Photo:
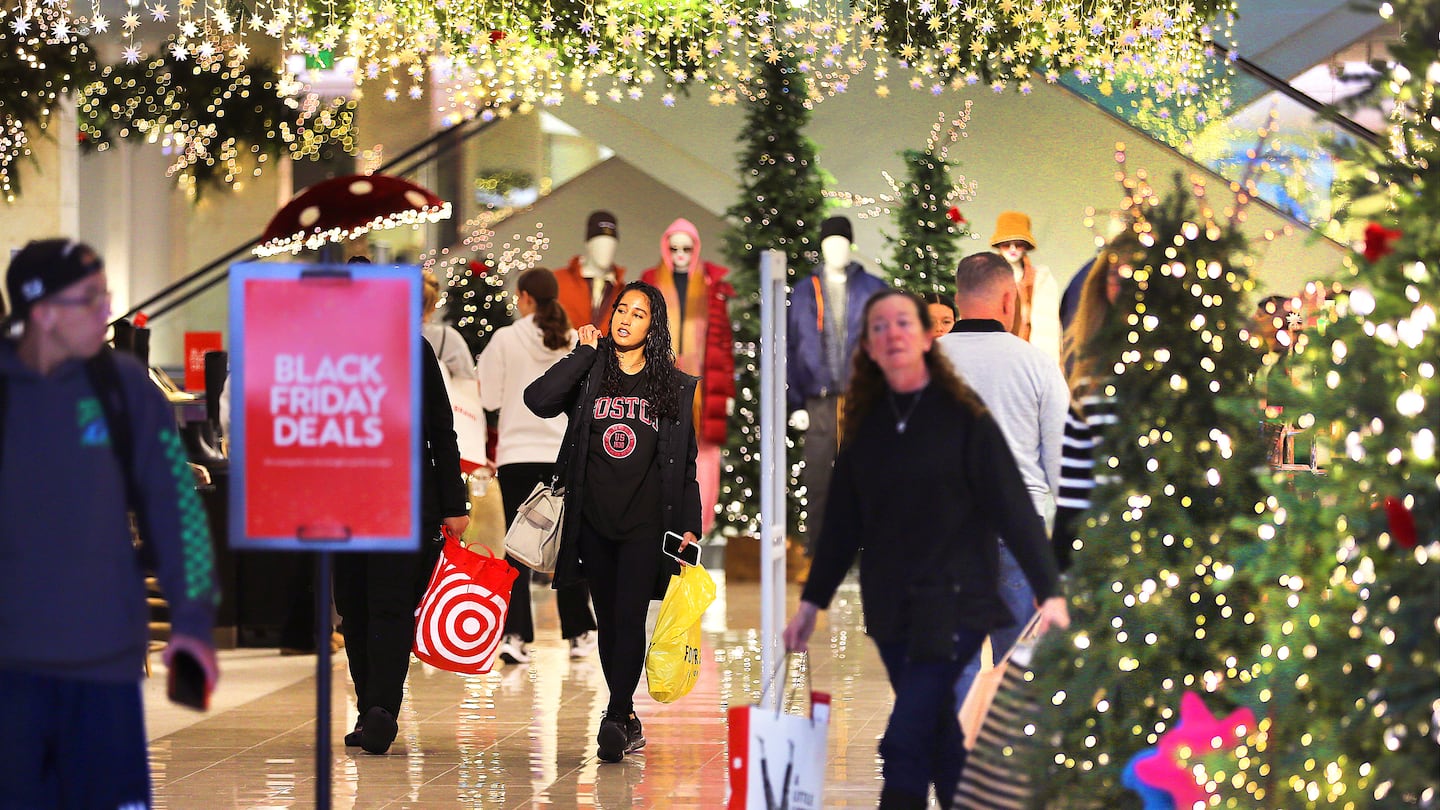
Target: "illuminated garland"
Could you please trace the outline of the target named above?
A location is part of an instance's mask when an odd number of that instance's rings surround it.
[[[58,99],[73,92],[90,74],[91,47],[75,28],[77,23],[69,17],[64,6],[28,0],[23,0],[13,8],[0,8],[0,193],[7,202],[13,201],[20,190],[19,180],[12,168],[17,161],[30,155],[29,139],[33,131],[45,128]]]
[[[217,55],[180,60],[173,52],[148,63],[105,67],[82,91],[79,103],[79,130],[84,147],[103,151],[118,139],[160,142],[172,160],[167,170],[194,197],[205,184],[238,188],[246,176],[259,176],[264,164],[286,154],[294,158],[315,157],[330,149],[352,152],[354,104],[346,102],[324,102],[311,95],[297,100],[284,96],[280,76],[273,67],[263,63],[243,64],[233,56]]]
[[[1124,72],[1145,77],[1161,97],[1196,95],[1195,66],[1203,62],[1213,19],[1229,28],[1234,0],[859,0],[845,5],[774,0],[445,0],[260,0],[252,8],[181,0],[133,0],[125,15],[111,21],[94,0],[87,16],[76,15],[78,24],[122,37],[125,61],[134,65],[151,57],[142,36],[147,25],[160,24],[180,32],[162,46],[175,57],[245,56],[250,35],[277,40],[288,53],[356,60],[360,85],[379,83],[386,97],[421,96],[428,77],[462,80],[460,97],[437,102],[457,115],[475,114],[512,101],[553,105],[570,95],[592,103],[653,95],[671,104],[680,88],[705,87],[713,104],[734,103],[759,85],[754,63],[789,58],[807,75],[815,97],[845,92],[856,75],[871,74],[885,95],[892,79],[927,92],[984,81],[999,91],[1011,85],[1026,93],[1035,79],[1054,82],[1065,72],[1101,77]]]

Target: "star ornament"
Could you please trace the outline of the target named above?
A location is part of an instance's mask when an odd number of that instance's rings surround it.
[[[1135,774],[1145,785],[1169,792],[1179,810],[1192,810],[1205,807],[1212,796],[1210,788],[1196,776],[1193,766],[1204,758],[1229,752],[1244,744],[1248,735],[1256,728],[1253,712],[1244,706],[1224,718],[1215,717],[1196,692],[1186,692],[1182,698],[1179,723],[1159,739],[1157,755],[1135,762]]]

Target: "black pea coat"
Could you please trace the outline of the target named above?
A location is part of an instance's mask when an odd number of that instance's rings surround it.
[[[579,552],[578,535],[586,489],[586,467],[593,416],[593,405],[602,387],[602,356],[596,348],[582,345],[556,363],[524,390],[524,403],[542,419],[566,414],[570,418],[557,462],[565,489],[562,539],[552,586],[556,589],[584,579]],[[698,379],[676,371],[677,384],[681,386],[678,415],[660,420],[655,463],[660,466],[662,527],[683,536],[686,531],[701,535],[700,495],[696,474],[697,442],[693,419],[693,399]],[[651,599],[663,599],[671,576],[679,573],[679,564],[664,556]],[[663,538],[655,537],[657,549]]]

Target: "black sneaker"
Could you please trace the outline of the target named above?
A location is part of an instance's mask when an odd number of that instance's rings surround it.
[[[371,707],[363,717],[363,727],[359,734],[360,747],[368,753],[378,755],[386,753],[396,737],[398,726],[394,716],[381,707]]]
[[[363,716],[357,719],[357,720],[353,731],[344,736],[344,743],[345,747],[359,747],[361,744],[361,734],[363,727]]]
[[[639,751],[645,747],[646,741],[643,735],[643,727],[636,714],[632,712],[624,722],[627,736],[626,753],[633,753]]]
[[[627,749],[628,743],[628,732],[624,721],[612,719],[607,715],[602,718],[597,736],[597,755],[600,760],[609,763],[617,763],[622,760]]]

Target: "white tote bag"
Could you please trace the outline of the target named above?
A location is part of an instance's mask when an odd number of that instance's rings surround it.
[[[728,810],[821,810],[823,803],[830,704],[830,695],[810,690],[809,700],[810,716],[793,715],[764,707],[763,695],[761,705],[736,706],[729,709],[729,750],[730,790]],[[788,664],[784,664],[781,682],[788,680]]]
[[[477,383],[469,380],[455,381],[445,364],[441,361],[440,365],[453,415],[454,426],[461,462],[462,473],[468,474],[488,464],[486,449],[488,433]],[[446,339],[442,337],[441,349]]]

